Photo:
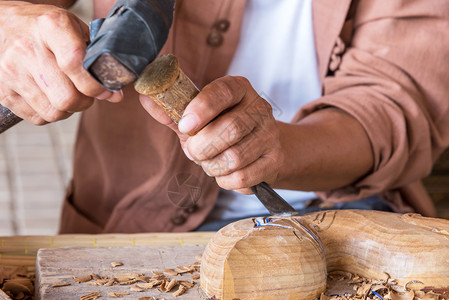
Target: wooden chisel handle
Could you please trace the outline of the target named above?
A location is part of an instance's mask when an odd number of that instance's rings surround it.
[[[7,108],[5,107],[0,105],[0,133],[4,132],[5,131],[15,125],[21,121],[23,119],[17,116],[11,111]]]
[[[148,65],[140,75],[138,80],[135,83],[135,88],[138,93],[146,95],[152,98],[158,105],[162,107],[171,119],[178,124],[183,114],[185,109],[190,102],[199,92],[199,91],[192,82],[183,72],[180,68],[177,58],[172,54],[157,57],[152,63]]]
[[[135,88],[137,92],[151,97],[157,104],[163,108],[173,121],[177,124],[181,118],[185,109],[190,102],[199,92],[199,91],[192,82],[183,72],[180,68],[177,58],[171,54],[159,57],[146,67],[135,84]],[[291,216],[298,214],[293,207],[282,198],[266,183],[262,182],[250,188],[256,196],[272,215]]]

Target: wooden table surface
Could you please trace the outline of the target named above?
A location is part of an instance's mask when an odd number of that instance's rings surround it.
[[[0,267],[6,267],[25,266],[30,273],[35,271],[36,256],[38,249],[43,248],[74,247],[106,247],[141,246],[165,246],[188,245],[206,245],[215,232],[190,232],[188,233],[156,233],[134,234],[109,234],[91,235],[85,234],[45,236],[22,236],[0,237]]]

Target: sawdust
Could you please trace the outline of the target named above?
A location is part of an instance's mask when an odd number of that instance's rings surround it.
[[[0,267],[0,288],[6,295],[12,299],[23,300],[33,299],[34,293],[34,281],[35,277],[34,273],[28,272],[27,268],[23,267]]]
[[[398,285],[396,280],[391,278],[387,273],[385,280],[376,280],[363,278],[357,275],[346,272],[337,271],[333,272],[328,275],[328,287],[318,300],[359,300],[364,299],[387,300],[409,300],[432,299],[438,300],[449,299],[449,287],[446,289],[434,289],[425,287],[420,281],[409,281],[404,286]]]
[[[185,266],[177,266],[176,269],[165,269],[161,272],[156,270],[151,271],[152,275],[148,276],[139,273],[120,273],[109,276],[102,276],[94,273],[72,278],[74,281],[81,284],[100,286],[112,286],[116,285],[129,286],[129,291],[135,293],[141,293],[150,290],[156,290],[160,293],[171,293],[175,298],[185,293],[197,284],[196,280],[200,278],[199,274],[200,262],[196,262]],[[177,277],[187,273],[191,273],[192,281],[182,280],[178,280]],[[109,292],[108,296],[118,298],[126,294],[117,293],[113,294]],[[160,298],[145,297],[141,297],[137,299],[158,299]]]
[[[318,300],[360,300],[364,299],[383,300],[422,300],[426,299],[443,300],[449,300],[449,288],[433,288],[425,287],[420,281],[410,281],[403,285],[398,285],[396,281],[386,274],[386,279],[382,280],[367,279],[348,272],[337,271],[329,273],[328,280],[328,287]],[[181,266],[171,269],[170,274],[155,270],[149,275],[133,273],[119,273],[109,277],[93,273],[77,277],[73,277],[73,281],[79,284],[86,284],[98,286],[129,286],[129,292],[120,292],[108,293],[107,296],[119,298],[134,292],[139,293],[150,290],[156,290],[161,293],[170,293],[176,298],[195,286],[199,277],[200,263],[198,261],[190,265]],[[12,300],[34,300],[34,273],[30,272],[24,267],[0,267],[0,287]],[[101,293],[96,292],[81,296],[80,300],[98,299]],[[52,284],[52,289],[74,284],[69,282],[57,282]],[[179,276],[189,272],[191,280],[181,280]],[[156,300],[164,298],[146,297],[137,297],[138,300]]]

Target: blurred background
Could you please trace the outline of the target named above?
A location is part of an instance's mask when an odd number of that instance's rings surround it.
[[[67,185],[71,177],[72,167],[72,156],[75,137],[79,118],[79,113],[66,120],[38,127],[24,121],[0,135],[0,236],[21,235],[52,235],[57,234],[61,207]],[[432,175],[424,180],[426,186],[435,202],[440,217],[449,219],[449,151],[446,151],[440,158],[433,170]],[[88,23],[92,17],[92,0],[79,0],[71,10]]]

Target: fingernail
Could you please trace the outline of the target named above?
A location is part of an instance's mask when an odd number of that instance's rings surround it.
[[[195,130],[198,126],[198,123],[197,118],[195,115],[191,114],[186,114],[188,115],[183,116],[179,122],[178,127],[179,131],[183,133],[187,133],[195,131]]]
[[[96,98],[100,100],[104,100],[109,98],[110,96],[111,98],[112,92],[105,90],[107,91],[105,91],[98,96]]]
[[[123,93],[121,89],[120,91],[112,93],[112,94],[107,100],[114,103],[120,102],[123,97]]]
[[[185,154],[189,160],[194,161],[193,157],[192,157],[187,148],[188,147],[183,147],[183,150]]]

